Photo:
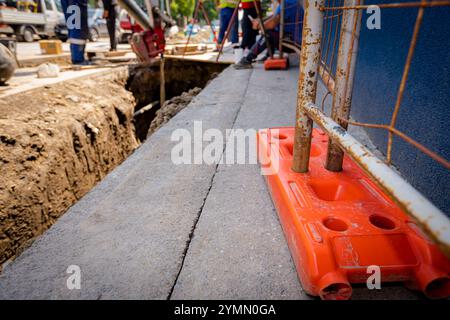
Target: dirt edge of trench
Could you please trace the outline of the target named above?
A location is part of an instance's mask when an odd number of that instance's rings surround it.
[[[0,265],[18,254],[36,237],[46,230],[72,205],[85,194],[110,171],[128,157],[138,145],[132,120],[135,103],[134,95],[125,89],[125,84],[128,78],[128,70],[124,69],[104,75],[68,81],[7,97],[0,101],[0,175],[2,179],[0,186]]]
[[[171,60],[166,70],[168,81],[168,100],[161,109],[153,109],[133,118],[137,111],[156,98],[155,94],[159,93],[159,67],[122,67],[95,75],[62,82],[2,98],[0,102],[0,175],[2,179],[0,186],[0,273],[4,263],[13,260],[73,205],[134,151],[146,137],[148,131],[153,132],[188,104],[193,97],[216,75],[226,67],[213,64],[202,65]]]

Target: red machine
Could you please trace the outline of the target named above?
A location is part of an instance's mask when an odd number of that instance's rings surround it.
[[[119,3],[136,22],[131,24],[133,33],[130,40],[131,47],[137,56],[140,62],[147,63],[151,62],[155,58],[164,53],[165,45],[165,28],[175,25],[175,22],[161,11],[158,7],[152,5],[151,0],[146,0],[145,2],[148,14],[147,14],[132,0],[119,0]]]
[[[137,56],[140,62],[146,63],[151,62],[151,60],[164,53],[165,46],[165,42],[164,31],[161,27],[157,27],[159,28],[149,30],[145,30],[137,33],[133,33],[130,39],[130,44],[132,49]]]

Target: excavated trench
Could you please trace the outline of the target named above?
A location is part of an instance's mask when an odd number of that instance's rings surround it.
[[[166,101],[162,107],[158,104],[160,92],[160,65],[123,67],[93,76],[62,82],[0,99],[0,175],[2,179],[0,186],[0,265],[16,256],[46,230],[78,200],[82,197],[108,173],[128,157],[146,138],[149,132],[153,132],[189,103],[192,98],[216,75],[224,69],[227,65],[167,59],[165,65]]]
[[[165,66],[165,79],[166,105],[164,109],[170,108],[172,98],[182,104],[191,101],[187,98],[195,96],[200,90],[191,90],[197,88],[204,88],[208,82],[223,70],[228,65],[205,62],[197,62],[186,60],[170,59],[166,59]],[[160,67],[158,63],[152,66],[135,66],[130,69],[130,75],[126,85],[127,90],[131,91],[136,99],[135,118],[136,135],[141,141],[145,140],[149,128],[151,123],[148,119],[153,119],[160,108],[159,102],[160,88]],[[155,107],[145,110],[152,102],[157,102]],[[176,98],[183,95],[183,102]]]

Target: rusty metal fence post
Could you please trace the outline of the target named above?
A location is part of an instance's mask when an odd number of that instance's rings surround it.
[[[333,95],[333,99],[331,117],[336,122],[345,129],[347,129],[351,106],[353,83],[359,40],[362,12],[361,10],[344,10],[340,34],[335,84]],[[327,158],[325,166],[328,170],[336,172],[341,171],[343,163],[344,153],[337,143],[330,139],[328,147]],[[345,0],[345,6],[352,6],[362,4],[363,0]]]
[[[313,123],[304,110],[304,106],[309,103],[314,103],[316,98],[318,74],[321,54],[320,53],[323,23],[323,13],[320,9],[324,4],[325,0],[305,0],[305,6],[304,23],[303,27],[300,66],[300,72],[298,86],[297,106],[296,111],[295,138],[293,152],[293,163],[292,170],[296,172],[303,173],[308,171],[312,129]]]
[[[279,31],[279,58],[282,59],[283,59],[283,45],[284,33],[285,13],[285,0],[281,0],[279,6],[280,4],[280,21],[279,26],[280,24]]]

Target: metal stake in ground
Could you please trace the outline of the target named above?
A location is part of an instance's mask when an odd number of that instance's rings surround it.
[[[306,6],[302,36],[302,42],[300,68],[300,77],[298,83],[298,89],[295,130],[295,136],[293,152],[293,161],[292,170],[296,172],[304,173],[308,171],[313,121],[308,116],[304,108],[307,103],[314,103],[316,98],[317,83],[320,58],[320,52],[323,23],[323,13],[320,9],[324,4],[325,0],[307,0],[308,2]]]
[[[345,129],[347,129],[351,106],[353,83],[358,47],[362,13],[361,10],[344,10],[343,15],[338,53],[335,84],[332,107],[331,118],[338,123]],[[325,168],[331,171],[338,172],[342,170],[344,153],[337,143],[330,139],[328,146],[327,158]],[[361,4],[359,0],[345,0],[345,6],[352,6]]]
[[[213,40],[216,44],[217,42],[217,40],[214,29],[213,28],[210,20],[208,16],[204,6],[202,2],[201,7],[201,8],[204,18],[209,26],[213,35]]]
[[[187,48],[191,38],[194,26],[194,24],[198,17],[199,5],[200,7],[201,0],[198,0],[197,4],[194,11],[193,18],[192,27],[189,31],[188,39],[187,40],[184,51],[183,52],[183,59],[187,50]]]
[[[164,106],[162,105],[164,104],[166,99],[165,82],[165,69],[164,62],[165,64],[164,56],[165,55],[161,54],[160,63],[160,106]]]

